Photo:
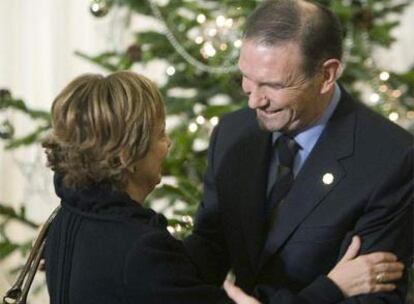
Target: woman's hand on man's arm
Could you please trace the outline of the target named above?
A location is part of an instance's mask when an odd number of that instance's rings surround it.
[[[327,277],[333,281],[341,290],[345,297],[349,297],[362,294],[393,291],[397,285],[390,283],[401,278],[403,274],[404,265],[397,261],[397,257],[393,254],[388,252],[376,252],[358,256],[358,253],[362,242],[358,236],[354,236],[344,256],[329,273]]]

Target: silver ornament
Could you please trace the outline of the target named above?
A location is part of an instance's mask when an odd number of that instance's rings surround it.
[[[93,0],[91,3],[90,8],[90,12],[96,17],[102,17],[106,15],[109,11],[111,5],[109,1],[107,0]]]

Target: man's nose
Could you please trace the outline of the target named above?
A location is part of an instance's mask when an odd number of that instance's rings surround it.
[[[252,90],[249,96],[248,103],[248,104],[251,109],[255,109],[263,107],[268,103],[268,101],[265,95],[259,90]]]

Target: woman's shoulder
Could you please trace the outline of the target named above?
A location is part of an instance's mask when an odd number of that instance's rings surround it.
[[[188,257],[182,242],[174,238],[167,229],[146,224],[144,225],[135,222],[135,224],[140,226],[140,232],[139,236],[137,235],[129,250],[128,254],[131,260],[137,260],[137,259],[148,262],[152,259],[158,259],[162,258],[168,261],[173,257],[183,258],[187,259]]]
[[[199,280],[196,269],[189,258],[181,241],[174,239],[166,229],[151,228],[153,229],[148,229],[143,233],[141,233],[131,245],[129,250],[125,256],[124,267],[124,277],[126,286],[136,289],[138,284],[143,292],[148,292],[147,288],[151,288],[150,285],[155,286],[159,285],[165,287],[178,281],[182,275],[188,276],[195,280]]]
[[[123,284],[127,292],[133,299],[137,299],[146,303],[178,303],[182,304],[191,303],[217,303],[223,301],[225,297],[222,290],[217,287],[209,285],[203,282],[195,266],[191,261],[186,252],[182,242],[172,237],[166,229],[153,229],[142,235],[133,244],[125,259],[124,268]]]

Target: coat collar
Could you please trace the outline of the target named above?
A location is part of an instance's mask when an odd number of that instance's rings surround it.
[[[96,184],[81,188],[73,188],[65,186],[63,182],[63,178],[60,174],[55,174],[54,179],[55,190],[57,195],[61,198],[61,203],[64,208],[76,214],[91,218],[97,218],[105,220],[122,220],[126,218],[139,218],[149,223],[154,226],[158,226],[164,228],[168,225],[164,216],[155,212],[151,209],[144,206],[130,198],[127,193],[115,190],[111,185],[105,184]]]

